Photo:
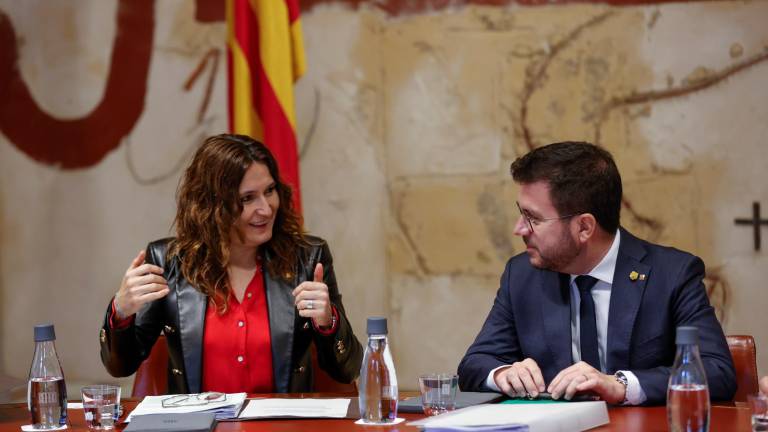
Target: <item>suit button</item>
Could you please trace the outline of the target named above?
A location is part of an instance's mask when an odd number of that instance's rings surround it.
[[[177,375],[183,375],[182,371],[178,369],[175,368],[171,370],[172,374]]]
[[[106,343],[106,339],[107,339],[106,335],[106,331],[105,329],[101,329],[100,334],[100,342],[102,343]]]
[[[299,366],[301,367],[296,368],[294,372],[297,373],[305,373],[303,372],[307,369],[303,366]]]
[[[173,334],[175,331],[176,330],[172,327],[167,325],[165,326],[164,327],[164,332],[166,335],[171,334]]]

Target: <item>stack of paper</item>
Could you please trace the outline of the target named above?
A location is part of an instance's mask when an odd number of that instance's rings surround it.
[[[529,427],[525,425],[515,424],[507,424],[505,425],[477,426],[456,426],[434,427],[428,427],[423,430],[427,432],[529,432]]]
[[[444,430],[461,430],[450,428],[459,427],[473,427],[503,425],[527,426],[530,432],[555,432],[564,430],[575,431],[584,431],[610,422],[606,405],[604,401],[591,402],[557,403],[522,405],[496,404],[486,404],[462,409],[410,423],[409,424],[421,427],[431,431]]]
[[[256,399],[250,400],[239,416],[238,419],[279,418],[346,418],[350,403],[350,399],[345,398],[333,399],[319,399],[305,398],[299,399],[275,398],[273,399]]]
[[[225,394],[226,396],[222,401],[213,401],[200,405],[186,405],[180,404],[176,406],[168,407],[163,407],[163,400],[169,399],[169,395],[159,396],[146,396],[127,417],[126,422],[130,422],[131,417],[149,414],[164,414],[179,413],[208,412],[215,413],[217,420],[236,418],[246,399],[246,393]]]

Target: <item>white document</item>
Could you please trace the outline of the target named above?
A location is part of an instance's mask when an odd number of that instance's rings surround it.
[[[127,417],[126,422],[129,422],[133,416],[152,414],[184,413],[199,412],[215,412],[217,420],[232,418],[236,417],[246,399],[246,393],[235,393],[231,394],[226,394],[226,398],[221,401],[211,401],[202,405],[163,407],[162,401],[174,395],[152,396],[146,396]]]
[[[609,419],[606,404],[602,401],[596,402],[583,402],[515,405],[509,404],[486,404],[469,407],[444,414],[409,423],[411,425],[427,428],[435,428],[457,426],[483,426],[507,424],[528,425],[530,432],[549,432],[582,431],[609,423]]]
[[[238,419],[278,418],[285,417],[326,418],[346,418],[350,402],[350,399],[343,398],[333,399],[308,399],[267,398],[269,399],[255,399],[249,400],[247,404],[238,417]]]

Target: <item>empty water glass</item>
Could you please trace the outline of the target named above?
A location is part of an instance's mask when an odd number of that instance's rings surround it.
[[[446,373],[434,374],[421,375],[419,378],[419,388],[421,393],[422,405],[425,414],[431,416],[441,414],[447,411],[451,411],[455,409],[455,403],[458,384],[458,375]]]

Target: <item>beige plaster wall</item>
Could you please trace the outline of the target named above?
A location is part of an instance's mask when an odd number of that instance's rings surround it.
[[[752,200],[766,202],[764,183],[768,54],[767,2],[733,2],[729,3],[693,3],[617,8],[599,5],[532,7],[468,7],[395,18],[364,8],[354,12],[341,6],[321,6],[303,16],[310,70],[298,87],[301,106],[299,130],[333,135],[326,139],[315,133],[308,144],[313,151],[322,146],[324,154],[308,153],[304,166],[305,177],[338,178],[341,183],[366,171],[364,186],[351,179],[344,190],[362,190],[382,199],[375,218],[358,219],[358,211],[370,212],[371,201],[344,200],[344,206],[307,205],[307,224],[314,229],[335,220],[381,234],[380,243],[336,244],[336,253],[354,255],[356,261],[369,254],[366,269],[386,276],[344,288],[355,292],[353,318],[362,336],[364,316],[387,306],[393,329],[391,335],[401,387],[414,389],[418,373],[453,370],[479,329],[492,302],[505,261],[523,248],[511,233],[517,214],[514,204],[515,188],[508,176],[509,162],[530,148],[557,140],[573,139],[594,141],[614,152],[623,174],[627,198],[621,223],[640,236],[699,254],[708,263],[708,290],[728,333],[752,333],[761,348],[768,341],[763,318],[768,302],[763,286],[765,252],[752,251],[751,229],[733,225],[734,217],[750,216]],[[371,148],[365,157],[349,161],[339,158],[352,148]],[[335,170],[315,172],[313,159],[326,159]],[[374,309],[362,303],[381,293],[386,304]],[[768,354],[760,349],[760,369],[768,372]],[[340,268],[346,279],[359,270]],[[330,187],[326,192],[335,197],[339,192]]]
[[[31,160],[0,135],[0,374],[26,380],[33,353],[33,325],[50,321],[56,325],[57,346],[71,394],[79,395],[80,383],[118,381],[107,374],[99,358],[98,332],[106,305],[117,289],[131,258],[152,239],[168,236],[175,211],[174,195],[179,176],[179,165],[185,165],[200,137],[226,130],[226,69],[221,65],[213,87],[211,107],[200,122],[197,115],[205,89],[204,78],[186,92],[182,86],[211,48],[221,48],[226,34],[225,24],[201,24],[194,22],[194,2],[174,0],[155,3],[155,38],[144,111],[130,135],[98,165],[87,169],[66,171]],[[116,1],[93,0],[62,2],[1,0],[0,9],[10,16],[17,35],[24,41],[20,47],[20,69],[38,104],[57,118],[74,119],[87,115],[102,98],[115,32]],[[26,387],[11,393],[15,397],[26,397]],[[119,380],[130,388],[131,378]]]
[[[355,11],[337,4],[317,6],[302,16],[309,70],[296,86],[304,205],[309,231],[329,239],[345,303],[357,334],[363,339],[367,315],[387,315],[401,388],[414,389],[419,372],[454,370],[489,310],[505,260],[522,249],[511,231],[517,215],[514,186],[508,176],[509,162],[530,148],[556,140],[583,139],[597,142],[614,152],[624,177],[627,203],[621,222],[636,234],[700,254],[709,266],[708,286],[728,333],[754,333],[759,347],[768,346],[765,313],[768,301],[763,284],[766,254],[752,251],[752,229],[733,225],[734,217],[749,217],[752,200],[768,206],[764,151],[768,125],[768,2],[689,3],[617,8],[598,5],[523,7],[466,7],[394,18],[364,6]],[[32,354],[32,324],[44,321],[56,322],[60,353],[68,378],[74,381],[110,381],[98,358],[97,332],[103,311],[131,257],[151,239],[169,234],[179,164],[184,164],[197,138],[226,129],[225,68],[222,62],[214,81],[211,102],[202,121],[197,117],[205,89],[202,79],[188,92],[181,86],[210,49],[223,49],[225,25],[194,22],[194,1],[166,0],[156,2],[156,33],[144,114],[121,146],[93,168],[67,172],[32,161],[0,135],[0,374],[24,380]],[[53,2],[0,0],[0,9],[8,14],[25,42],[21,47],[21,69],[39,104],[63,119],[85,115],[100,98],[114,32],[114,1]],[[768,373],[768,351],[760,349],[759,367]]]

